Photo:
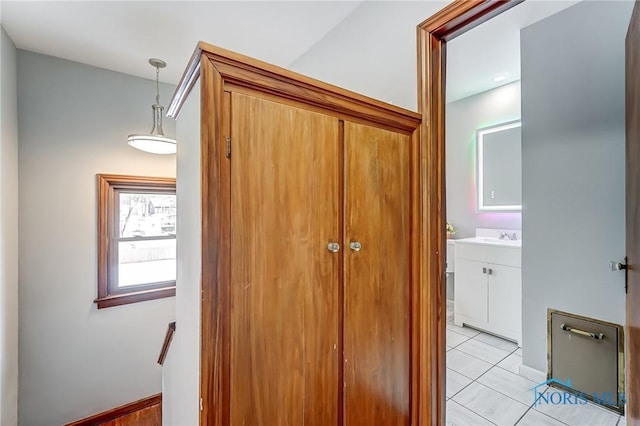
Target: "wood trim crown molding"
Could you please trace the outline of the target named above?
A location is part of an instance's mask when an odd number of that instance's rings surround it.
[[[442,41],[448,41],[511,8],[525,0],[456,0],[451,3],[418,25],[418,29],[426,31]]]
[[[256,90],[350,116],[362,118],[368,121],[410,133],[417,128],[421,120],[420,114],[358,94],[277,66],[248,57],[201,41],[194,53],[168,108],[168,115],[176,118],[188,94],[199,74],[202,56],[208,58],[225,83],[231,84]]]
[[[445,160],[446,42],[520,3],[525,0],[456,0],[417,26],[418,108],[423,118],[419,131],[420,183],[421,204],[420,257],[423,261],[418,272],[423,291],[421,296],[420,321],[424,326],[421,330],[419,353],[424,366],[420,369],[420,387],[418,391],[419,414],[420,424],[437,426],[445,423],[446,349],[446,318],[445,257],[446,249],[445,226],[446,218]]]
[[[169,350],[174,334],[176,330],[176,321],[171,321],[173,322],[169,322],[159,357],[157,361],[159,365],[163,365]]]
[[[167,109],[167,116],[173,118],[177,118],[188,96],[200,75],[200,69],[202,52],[199,44],[198,44],[188,63],[187,67],[183,73],[182,77],[175,90],[170,103]]]
[[[110,421],[155,405],[162,405],[162,394],[160,393],[146,398],[105,411],[67,424],[64,426],[95,426]]]

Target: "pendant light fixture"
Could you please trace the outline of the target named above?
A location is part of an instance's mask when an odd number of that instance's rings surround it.
[[[160,59],[150,58],[149,63],[156,68],[156,95],[155,104],[152,105],[153,117],[153,126],[150,134],[131,134],[128,138],[128,144],[137,149],[147,152],[157,154],[176,154],[176,140],[165,136],[163,131],[162,124],[164,107],[160,105],[159,96],[159,69],[166,67],[166,63]]]

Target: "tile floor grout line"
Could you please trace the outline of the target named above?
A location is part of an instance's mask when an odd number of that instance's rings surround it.
[[[529,406],[525,412],[514,424],[514,426],[517,426],[520,421],[525,417],[527,413],[529,413],[532,408],[532,406]]]
[[[466,409],[472,413],[493,424],[495,423],[468,407],[452,399],[474,383],[478,384],[494,391],[499,394],[528,407],[526,410],[513,425],[515,426],[520,423],[525,416],[533,410],[538,414],[549,418],[563,425],[568,424],[551,415],[534,408],[536,401],[528,405],[517,400],[499,390],[495,389],[480,382],[478,380],[497,367],[506,372],[517,375],[527,380],[532,381],[499,365],[504,360],[517,352],[521,348],[517,346],[512,350],[505,349],[488,342],[476,338],[482,334],[502,338],[470,327],[469,328],[479,333],[471,337],[453,330],[447,329],[447,330],[465,337],[465,340],[454,346],[450,346],[450,350],[447,353],[452,349],[456,349],[460,352],[491,365],[487,370],[474,379],[450,367],[450,369],[461,376],[471,380],[468,384],[464,386],[455,393],[447,398],[447,402],[451,401]],[[495,348],[509,353],[504,357],[495,363],[492,363],[457,348],[461,345],[470,340],[477,340],[478,342],[486,344]],[[594,407],[608,413],[615,413],[596,404],[590,404]],[[624,416],[619,415],[614,426],[620,426]],[[447,325],[449,324],[458,327],[453,321],[447,321]],[[548,387],[543,393],[547,392],[552,388]]]
[[[495,425],[497,426],[498,425],[494,422],[493,422],[480,414],[477,413],[469,408],[464,406],[451,398],[452,401],[457,404],[469,411],[483,419],[490,423],[490,424]]]
[[[507,341],[506,342],[512,343],[516,345],[516,350],[519,348],[516,343],[511,341],[489,333],[484,332],[480,332],[480,333],[470,339],[475,339],[479,336],[483,334]],[[497,348],[503,350],[507,351],[507,349],[491,344],[493,343],[483,341],[478,339],[481,342]]]
[[[494,367],[496,367],[503,368],[498,366],[499,363],[503,361],[514,352],[508,354],[508,355],[498,361],[497,363],[493,364],[491,362],[484,360],[466,352],[456,349],[460,352],[464,354],[472,357],[476,359],[484,362],[491,365],[491,367],[479,376],[478,377],[478,378],[485,374]],[[445,368],[449,368],[457,373],[462,375],[472,380],[476,380],[452,368],[448,367]],[[452,347],[453,350],[456,347]],[[505,371],[509,371],[507,370],[505,369]],[[448,350],[447,353],[449,352]],[[515,374],[517,373],[512,373]]]
[[[537,400],[534,400],[534,401],[527,412],[528,412],[532,410],[541,415],[547,416],[548,417],[563,425],[567,426],[571,426],[569,424],[551,415],[541,411],[535,408],[535,403],[536,405]],[[543,391],[541,395],[543,395],[551,389],[552,388],[548,385],[544,391]]]
[[[495,364],[494,366],[481,375],[455,394],[456,395],[462,391],[462,390],[470,385],[475,382],[492,390],[516,402],[527,406],[527,409],[524,413],[513,425],[516,426],[524,417],[529,411],[533,410],[540,414],[548,417],[562,424],[563,425],[568,426],[566,423],[557,418],[535,409],[534,407],[535,401],[529,405],[524,404],[520,401],[514,399],[498,390],[497,390],[477,381],[481,377],[483,376],[495,367],[501,368]],[[477,415],[484,417],[470,408],[466,407],[458,402],[459,406],[460,405]],[[544,394],[551,388],[547,387],[543,393]],[[454,398],[452,396],[450,399]]]
[[[519,348],[516,348],[516,349],[511,352],[510,352],[505,356],[495,363],[491,363],[490,361],[484,360],[478,357],[459,349],[458,348],[459,351],[464,353],[475,358],[490,364],[493,366],[490,369],[497,365],[498,364],[503,361]],[[502,350],[506,352],[508,351],[504,350]],[[485,342],[480,342],[483,343]]]
[[[587,400],[588,405],[593,407],[606,413],[617,415],[620,419],[622,417],[619,413],[614,410],[608,408],[604,406],[599,404],[592,400]],[[570,392],[571,394],[571,391],[566,389],[553,386],[547,385],[547,390],[549,389],[553,389],[557,391]]]
[[[493,388],[480,382],[477,383],[488,388],[510,399],[523,405],[527,406],[527,404],[523,403],[520,401],[515,399],[499,390]],[[476,380],[476,381],[485,375],[494,368],[496,367],[501,368],[496,365],[494,365],[494,366],[479,376]],[[530,409],[533,404],[533,403],[529,407]],[[510,372],[512,374],[516,374],[511,372]]]
[[[472,338],[461,334],[451,330],[447,330],[450,331],[466,338],[464,341],[454,346],[449,345],[447,344],[448,340],[446,338],[445,341],[445,345],[451,347],[452,349],[457,347],[466,342],[469,340],[473,339]]]
[[[509,396],[478,381],[482,377],[494,368],[496,367],[501,368],[495,363],[490,368],[475,379],[472,379],[456,371],[456,373],[460,374],[472,380],[472,381],[459,390],[448,399],[452,400],[473,413],[494,424],[496,424],[470,408],[463,405],[452,399],[461,392],[472,384],[475,383],[492,390],[510,399],[515,402],[519,403],[526,406],[526,405],[521,402],[514,399]],[[526,409],[525,414],[532,408],[533,403]],[[514,422],[514,426],[520,421],[521,416],[515,424]]]
[[[453,400],[453,397],[461,392],[466,388],[470,386],[471,384],[476,383],[487,388],[492,390],[518,403],[522,403],[519,401],[517,401],[507,395],[503,394],[503,393],[492,388],[477,381],[479,378],[483,376],[496,366],[495,364],[488,370],[484,373],[480,375],[477,379],[473,380],[467,385],[454,394],[450,399]],[[470,408],[463,405],[454,400],[457,403],[468,410],[475,414],[492,423],[492,424],[496,424]],[[529,411],[529,407],[525,413]],[[516,422],[514,426],[518,423]],[[520,418],[517,420],[520,421]]]
[[[467,326],[468,329],[474,330],[477,334],[473,336],[467,336],[454,330],[447,329],[450,331],[467,337],[470,339],[477,339],[477,337],[484,334],[493,337],[497,338],[516,345],[516,350],[520,348],[517,343],[512,341],[490,333],[471,327]],[[491,344],[493,343],[486,342],[479,340],[480,342],[485,343],[492,346],[502,350],[508,350],[501,347]],[[451,324],[452,325],[461,328],[465,328],[456,325],[456,324],[451,322],[447,322],[447,325]]]
[[[524,378],[524,379],[532,381],[533,380],[528,379],[525,377],[520,375],[520,374],[507,369],[499,365],[496,365],[496,367],[501,369],[505,371],[519,376],[520,377]]]
[[[541,412],[533,408],[535,401],[529,405],[525,404],[498,390],[484,384],[477,380],[486,375],[490,371],[497,367],[512,374],[516,374],[497,365],[520,348],[516,348],[504,358],[491,366],[491,367],[475,379],[473,379],[453,369],[451,370],[471,380],[470,382],[455,393],[449,397],[449,399],[484,419],[494,424],[496,424],[470,408],[463,405],[454,400],[453,398],[472,384],[476,383],[494,391],[504,396],[517,403],[527,406],[527,409],[524,413],[514,424],[514,426],[518,424],[527,413],[532,409],[541,414],[551,418],[565,425],[565,423],[556,418]],[[472,357],[479,359],[470,354],[466,354]]]
[[[484,343],[495,348],[509,353],[504,357],[494,364],[459,349],[458,351],[482,361],[489,363],[491,367],[474,379],[471,378],[451,368],[451,370],[471,380],[468,384],[464,386],[448,398],[447,402],[450,400],[480,417],[488,421],[493,424],[495,423],[486,418],[472,409],[461,404],[454,400],[453,398],[474,383],[478,384],[494,391],[504,396],[517,403],[527,406],[527,408],[514,424],[516,426],[532,409],[538,413],[566,425],[567,424],[556,418],[537,410],[533,406],[536,401],[535,401],[529,405],[525,404],[498,390],[479,382],[478,380],[496,367],[511,374],[516,374],[498,365],[521,348],[516,345],[516,349],[509,350],[496,346],[488,342],[485,342],[476,338],[482,334],[492,336],[494,335],[480,331],[475,336],[471,337],[456,332],[456,331],[447,329],[447,330],[462,336],[467,337],[467,339],[460,343],[454,346],[450,346],[452,350],[470,340],[476,340],[481,343]],[[620,422],[620,417],[616,425]],[[522,377],[518,373],[517,376]],[[525,378],[523,379],[530,380]]]

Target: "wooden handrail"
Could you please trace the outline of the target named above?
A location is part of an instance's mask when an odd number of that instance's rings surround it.
[[[158,360],[158,364],[163,365],[166,357],[176,329],[176,322],[174,321],[168,324],[167,330],[161,351]]]

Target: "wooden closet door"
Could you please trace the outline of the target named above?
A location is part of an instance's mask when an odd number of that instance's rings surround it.
[[[342,252],[333,253],[328,250],[328,242],[340,242],[339,193],[339,123],[336,118],[255,97],[232,93],[231,214],[231,284],[230,413],[232,425],[267,426],[336,425],[338,421],[340,348],[339,341],[339,274]]]
[[[410,137],[374,127],[345,122],[345,218],[344,347],[345,425],[350,426],[385,426],[408,425],[410,420],[410,209],[409,166]],[[362,245],[358,252],[348,247],[350,242],[358,242]]]

